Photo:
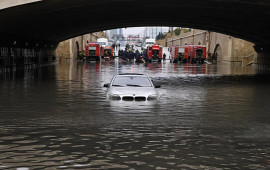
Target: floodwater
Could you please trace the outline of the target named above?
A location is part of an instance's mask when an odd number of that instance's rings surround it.
[[[137,64],[120,61],[96,63],[92,62],[88,63],[66,60],[61,63],[40,68],[20,70],[0,74],[0,169],[16,169],[20,170],[35,169],[154,169],[162,170],[167,169],[270,169],[270,88],[269,75],[259,74],[251,68],[228,64],[198,65],[165,63]],[[106,90],[103,86],[104,83],[109,83],[114,74],[129,72],[143,73],[151,77],[154,82],[162,86],[158,90],[161,99],[155,101],[142,101],[138,102],[122,101],[110,101],[105,98]]]

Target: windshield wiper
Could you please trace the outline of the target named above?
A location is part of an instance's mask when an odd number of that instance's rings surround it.
[[[140,87],[144,87],[140,85],[129,84],[127,84],[127,86]]]
[[[113,86],[120,87],[124,87],[121,85],[111,85]]]

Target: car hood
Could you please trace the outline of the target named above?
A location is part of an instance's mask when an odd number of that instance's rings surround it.
[[[157,91],[152,87],[112,87],[109,91],[109,93],[121,95],[134,95],[132,94],[139,95],[144,95],[142,96],[149,95],[153,95],[157,94]]]

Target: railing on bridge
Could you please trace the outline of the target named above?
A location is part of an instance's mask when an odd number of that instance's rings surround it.
[[[16,48],[4,47],[0,47],[0,67],[1,69],[10,68],[21,68],[29,66],[39,66],[41,65],[50,63],[55,61],[56,60],[56,56],[52,54],[54,54],[54,50],[40,49],[34,49]]]

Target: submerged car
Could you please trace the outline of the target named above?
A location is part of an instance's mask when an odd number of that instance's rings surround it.
[[[142,74],[126,73],[124,74],[115,75],[109,84],[103,84],[105,85],[103,86],[108,88],[107,93],[107,98],[114,100],[135,101],[139,101],[154,100],[158,99],[158,93],[155,88],[160,88],[160,85],[154,85],[150,78],[147,76]]]

